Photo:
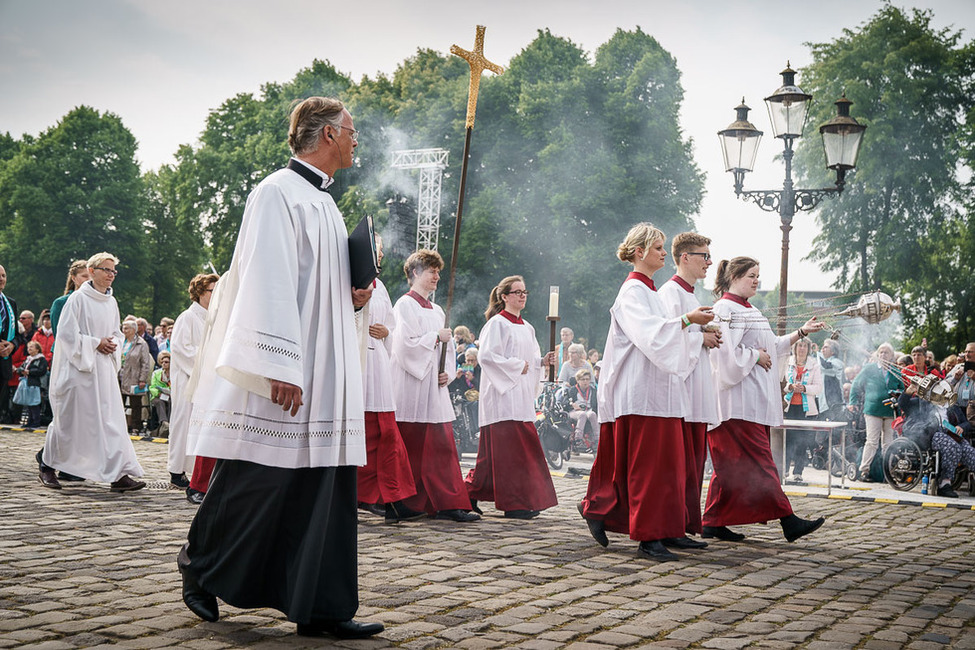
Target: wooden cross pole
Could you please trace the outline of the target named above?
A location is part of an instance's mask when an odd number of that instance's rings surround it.
[[[465,59],[470,67],[469,92],[466,119],[466,130],[459,190],[458,202],[448,281],[448,289],[445,313],[445,327],[449,327],[461,229],[472,131],[474,125],[480,80],[485,69],[501,75],[504,69],[486,59],[483,54],[485,27],[478,24],[476,31],[475,44],[472,52],[455,45],[451,46],[451,53]],[[444,373],[447,345],[443,344],[441,352],[439,370]]]

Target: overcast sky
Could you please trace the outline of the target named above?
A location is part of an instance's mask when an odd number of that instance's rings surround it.
[[[179,144],[196,144],[208,112],[236,93],[258,93],[262,83],[288,81],[315,58],[327,60],[354,78],[391,72],[420,47],[447,53],[452,43],[471,50],[476,24],[487,25],[485,55],[504,66],[546,27],[592,52],[618,29],[643,28],[676,57],[686,95],[680,118],[686,135],[693,138],[696,161],[707,175],[706,196],[696,221],[698,230],[712,238],[715,257],[749,254],[762,260],[763,286],[770,288],[778,281],[781,233],[777,216],[734,198],[731,175],[724,172],[716,132],[734,120],[734,109],[744,94],[756,126],[765,132],[755,171],[746,178],[746,189],[781,189],[784,167],[772,158],[782,147],[773,137],[762,100],[780,85],[779,73],[789,59],[796,70],[812,60],[806,42],[826,42],[869,19],[884,3],[873,0],[823,0],[807,3],[755,0],[513,1],[470,2],[427,0],[332,3],[303,0],[169,0],[153,3],[136,0],[0,0],[0,132],[39,134],[80,103],[118,114],[139,142],[138,158],[144,170],[171,162]],[[832,280],[803,258],[816,232],[814,213],[799,214],[792,232],[790,290],[826,289]],[[967,42],[975,32],[975,0],[925,0],[896,6],[932,9],[935,26],[961,29]],[[815,97],[815,102],[832,102],[837,98]]]

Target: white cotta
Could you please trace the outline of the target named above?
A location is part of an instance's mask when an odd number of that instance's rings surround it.
[[[396,325],[396,321],[390,297],[385,285],[377,279],[369,304],[369,325],[382,324],[391,332],[383,340],[367,336],[366,368],[364,375],[365,411],[374,413],[395,411],[395,402],[392,384],[390,357],[392,346],[391,337]]]
[[[490,318],[481,331],[479,337],[478,362],[481,369],[478,411],[480,427],[503,421],[534,422],[535,417],[534,401],[540,389],[541,365],[541,355],[534,328],[526,321],[516,324],[499,314]],[[527,362],[528,372],[523,372]]]
[[[192,408],[192,404],[188,394],[188,384],[204,332],[207,310],[194,300],[187,309],[178,316],[172,329],[170,339],[171,364],[170,368],[171,394],[170,430],[168,442],[168,471],[179,474],[193,468],[193,456],[187,454],[187,438]]]
[[[745,306],[727,299],[721,299],[714,304],[714,313],[731,321],[721,321],[722,345],[710,355],[717,379],[720,420],[738,419],[769,426],[781,426],[783,419],[780,383],[784,368],[783,363],[790,350],[789,334],[777,338],[767,320],[757,308]],[[757,365],[760,349],[765,349],[771,357],[772,366],[768,371]]]
[[[683,417],[687,411],[687,400],[681,373],[687,374],[689,366],[688,337],[684,336],[680,319],[671,317],[657,293],[638,279],[629,279],[624,282],[610,311],[611,321],[601,368],[598,395],[599,422],[611,422],[622,415],[635,415],[661,417]]]
[[[94,481],[114,482],[126,475],[140,477],[143,473],[128,433],[118,376],[121,362],[122,336],[117,303],[111,292],[101,293],[88,281],[69,296],[61,313],[51,372],[49,395],[54,418],[47,430],[43,458],[45,464],[59,470]],[[103,338],[111,338],[117,346],[114,353],[104,354],[96,350]]]
[[[684,418],[687,422],[707,423],[714,425],[719,423],[717,396],[714,373],[710,360],[710,350],[703,345],[704,338],[702,326],[693,323],[685,328],[689,349],[689,373],[684,381],[688,402],[688,410]],[[688,292],[677,282],[670,280],[662,285],[658,291],[658,295],[667,307],[670,316],[678,318],[698,308],[700,303],[693,292]]]
[[[193,405],[188,441],[189,453],[217,458],[243,460],[276,467],[294,468],[365,465],[365,448],[362,375],[351,290],[347,229],[332,198],[289,169],[282,169],[265,178],[249,195],[230,269],[218,280],[211,302],[201,350],[190,383]],[[303,404],[294,417],[270,401],[272,379],[301,387]]]
[[[407,294],[398,299],[394,307],[397,326],[392,336],[392,378],[397,422],[438,423],[453,422],[454,414],[447,386],[438,387],[440,347],[438,343],[438,331],[444,327],[445,317],[443,310],[437,304],[432,304],[432,308],[423,308],[411,295]],[[456,375],[456,353],[452,337],[448,344],[444,370],[452,380]]]

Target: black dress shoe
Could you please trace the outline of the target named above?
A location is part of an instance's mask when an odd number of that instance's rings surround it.
[[[793,514],[780,519],[784,534],[788,542],[793,542],[804,536],[813,532],[822,526],[825,521],[825,517],[821,517],[816,520],[805,520]]]
[[[188,487],[186,490],[186,498],[191,504],[198,505],[202,504],[206,493]]]
[[[680,556],[671,552],[665,547],[661,541],[657,540],[653,541],[645,541],[640,543],[638,550],[638,555],[661,562],[674,561],[679,560]]]
[[[50,468],[40,469],[38,476],[39,480],[44,487],[55,489],[62,489],[62,487],[58,480],[54,470]]]
[[[308,637],[317,637],[329,635],[344,639],[357,639],[370,637],[383,631],[385,626],[380,623],[360,623],[353,620],[305,624],[297,624],[297,635]]]
[[[177,563],[182,579],[182,597],[185,604],[195,615],[208,622],[216,622],[219,617],[219,610],[216,597],[208,593],[200,586],[191,570],[184,565],[188,563],[188,559],[186,555],[186,549],[184,545],[178,556]]]
[[[110,487],[111,491],[120,493],[125,492],[138,490],[146,487],[146,483],[141,481],[137,481],[125,474],[122,478],[115,482],[111,483]]]
[[[938,496],[941,496],[949,498],[960,498],[957,492],[953,490],[950,484],[947,484],[938,488]]]
[[[533,510],[512,510],[504,512],[504,517],[507,518],[526,520],[533,519],[539,515],[541,511]]]
[[[176,474],[171,472],[170,474],[171,478],[170,483],[174,488],[179,489],[185,489],[189,487],[189,481],[185,473]]]
[[[372,504],[363,502],[359,502],[358,507],[359,509],[370,513],[379,516],[384,517],[386,514],[386,507],[376,504]]]
[[[740,542],[745,539],[745,535],[733,531],[726,527],[722,526],[716,527],[704,526],[702,532],[702,538],[716,538],[725,541]]]
[[[69,473],[63,471],[59,471],[57,475],[60,481],[73,482],[82,482],[86,480],[82,477],[73,475]]]
[[[479,514],[458,509],[452,509],[448,510],[442,510],[437,512],[434,518],[442,520],[452,520],[458,522],[471,522],[479,520],[481,518]]]
[[[685,549],[702,549],[708,546],[707,542],[700,541],[684,536],[685,537],[663,539],[662,542],[666,547]]]
[[[425,517],[426,513],[412,510],[406,507],[401,501],[385,504],[384,515],[385,524],[395,524],[404,521],[410,521],[419,519]]]
[[[603,547],[608,547],[608,538],[605,532],[604,522],[600,520],[592,519],[585,517],[583,503],[580,501],[577,505],[577,509],[586,522],[591,535],[596,542]]]
[[[483,511],[478,507],[478,503],[477,500],[473,499],[471,501],[471,510],[476,513],[480,515],[483,515]]]

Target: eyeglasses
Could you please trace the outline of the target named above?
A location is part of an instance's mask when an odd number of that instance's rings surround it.
[[[349,130],[351,133],[351,138],[353,142],[357,143],[359,134],[359,131],[353,128],[343,125],[339,125],[339,128]]]
[[[529,292],[526,290],[516,290],[514,291],[510,291],[505,294],[506,295],[528,296]]]
[[[94,270],[97,270],[102,271],[109,274],[113,276],[117,276],[120,272],[118,270],[104,267],[94,267]]]
[[[694,252],[687,252],[684,254],[688,255],[699,256],[703,257],[706,261],[711,261],[711,257],[710,253]]]
[[[18,318],[20,319],[18,320],[33,320],[33,318],[32,317],[22,316]]]

